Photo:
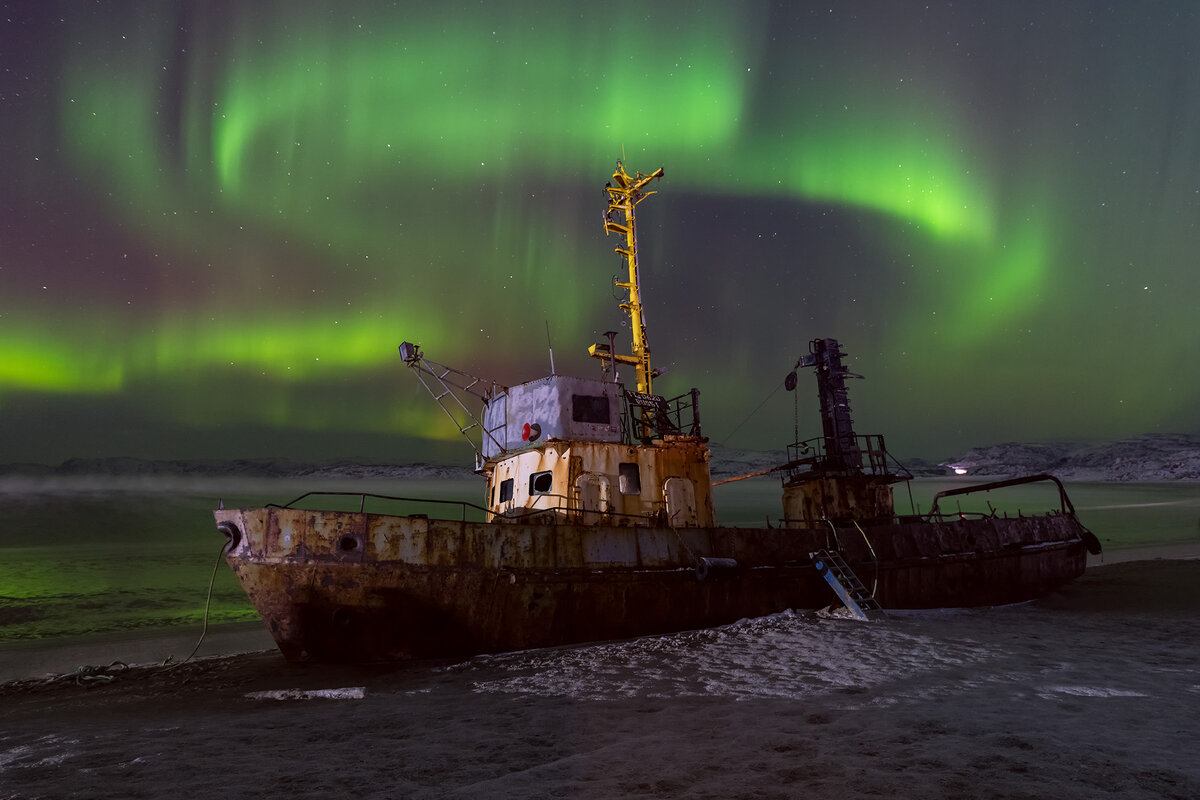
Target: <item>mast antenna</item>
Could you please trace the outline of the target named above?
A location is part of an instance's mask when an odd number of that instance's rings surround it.
[[[611,179],[605,186],[608,205],[604,215],[605,234],[614,233],[624,237],[624,244],[614,249],[626,261],[628,268],[628,281],[614,283],[619,288],[628,290],[627,301],[620,304],[620,308],[628,313],[632,336],[631,355],[615,353],[612,344],[595,344],[589,347],[589,355],[613,364],[615,372],[617,362],[635,366],[638,393],[652,394],[652,379],[661,374],[651,366],[650,350],[646,334],[641,296],[635,215],[635,207],[655,191],[643,191],[650,182],[664,175],[662,167],[648,175],[638,172],[632,177],[627,174],[622,161],[618,161]],[[623,220],[618,218],[617,214],[623,214]]]

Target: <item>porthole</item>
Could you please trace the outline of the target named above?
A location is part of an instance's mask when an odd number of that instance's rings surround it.
[[[530,479],[530,495],[542,495],[547,494],[551,491],[553,482],[552,473],[548,471],[531,474]]]

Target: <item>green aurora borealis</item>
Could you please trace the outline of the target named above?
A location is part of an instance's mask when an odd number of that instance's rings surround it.
[[[548,323],[559,371],[592,374],[585,347],[620,322],[610,282],[621,266],[602,230],[603,186],[622,151],[630,170],[666,169],[639,217],[649,339],[669,395],[701,387],[707,435],[732,447],[773,448],[792,439],[792,399],[780,391],[744,424],[814,337],[837,336],[866,380],[851,387],[860,432],[884,432],[897,454],[945,458],[973,445],[1017,439],[1105,439],[1147,432],[1200,431],[1196,257],[1200,246],[1200,22],[1192,4],[1007,3],[469,4],[154,2],[4,3],[0,129],[6,188],[0,207],[0,461],[55,461],[72,456],[420,458],[470,453],[395,355],[400,340],[419,341],[431,358],[513,384],[546,373]],[[801,381],[800,436],[818,433],[812,381]]]

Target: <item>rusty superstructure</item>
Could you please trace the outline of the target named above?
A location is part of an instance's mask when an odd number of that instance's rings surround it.
[[[824,435],[789,447],[789,462],[773,471],[783,473],[783,521],[778,527],[733,528],[716,525],[707,440],[702,433],[697,389],[670,399],[658,394],[643,315],[635,211],[663,170],[630,176],[619,162],[606,191],[605,231],[623,237],[617,250],[628,266],[622,303],[632,331],[631,353],[617,353],[614,333],[588,350],[602,365],[600,379],[551,375],[508,387],[435,362],[409,341],[400,345],[400,356],[476,449],[476,468],[486,485],[483,505],[430,501],[414,514],[412,498],[365,495],[307,495],[284,506],[216,510],[217,527],[229,538],[226,558],[288,659],[371,661],[501,651],[699,628],[792,608],[818,608],[834,600],[817,565],[835,559],[865,577],[884,608],[986,605],[1026,600],[1052,590],[1081,574],[1093,537],[1079,523],[1060,484],[1061,507],[1053,513],[1016,519],[956,513],[897,516],[891,486],[912,476],[888,456],[882,436],[858,436],[850,419],[841,346],[833,339],[816,339],[794,369],[812,367],[817,375]],[[620,367],[633,367],[633,388],[622,383]],[[785,383],[795,389],[795,370]]]

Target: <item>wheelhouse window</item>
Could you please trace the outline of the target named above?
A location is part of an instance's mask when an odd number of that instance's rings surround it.
[[[501,482],[500,487],[500,493],[499,502],[504,503],[512,500],[514,485],[514,479],[510,478]]]
[[[641,490],[639,465],[634,462],[623,462],[619,464],[619,489],[621,494],[640,494]]]
[[[530,477],[530,484],[529,495],[542,495],[547,494],[551,491],[553,481],[551,472],[547,471],[545,472],[533,473]]]
[[[605,396],[577,395],[572,395],[572,418],[574,422],[601,424],[607,425],[611,423],[609,399]]]

